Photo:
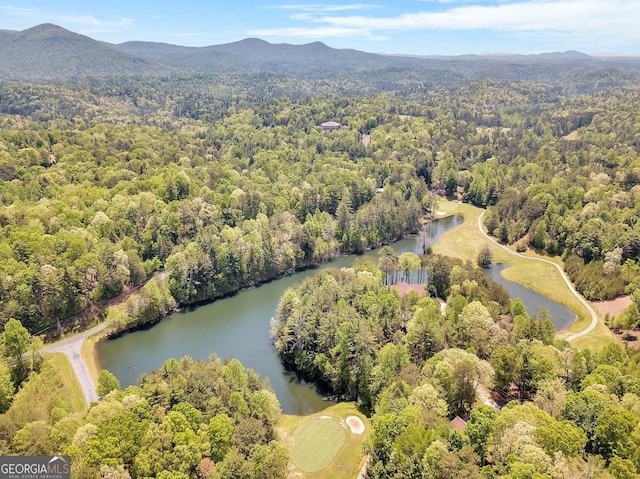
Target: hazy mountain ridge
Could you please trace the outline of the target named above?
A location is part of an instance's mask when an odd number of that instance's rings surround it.
[[[334,49],[321,42],[298,45],[282,43],[274,44],[255,38],[248,38],[237,42],[203,47],[181,47],[174,45],[150,42],[127,42],[115,46],[121,51],[162,62],[180,68],[200,72],[214,73],[247,71],[252,72],[264,71],[269,72],[281,72],[307,70],[324,71],[357,71],[377,68],[414,66],[416,62],[412,59],[395,56],[386,57],[381,55],[348,49]]]
[[[158,74],[167,72],[168,67],[149,60],[120,51],[110,44],[98,41],[51,24],[43,24],[20,32],[4,31],[0,34],[0,77],[13,79],[54,78],[93,76],[148,74]]]
[[[519,78],[529,66],[539,71],[542,65],[570,64],[580,69],[597,64],[610,66],[616,60],[609,58],[603,59],[575,51],[548,53],[536,55],[497,55],[431,56],[385,55],[349,49],[334,49],[320,42],[298,45],[282,43],[274,44],[253,37],[232,43],[200,47],[188,47],[164,43],[133,41],[116,45],[95,40],[52,24],[43,24],[21,31],[0,30],[0,79],[48,79],[99,76],[163,75],[173,73],[243,73],[316,74],[359,72],[388,69],[406,69],[432,71],[453,71],[460,79],[493,76],[504,78]],[[640,60],[635,61],[625,58],[621,65],[640,64]]]

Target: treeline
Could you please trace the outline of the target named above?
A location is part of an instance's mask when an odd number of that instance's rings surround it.
[[[639,207],[637,189],[640,182],[640,147],[634,133],[640,120],[637,115],[638,91],[611,91],[604,95],[570,98],[560,107],[555,99],[531,109],[522,108],[508,123],[500,121],[502,128],[486,132],[480,162],[451,161],[457,172],[456,188],[468,201],[481,206],[491,206],[484,221],[489,231],[505,243],[516,244],[519,249],[531,248],[553,255],[562,255],[566,263],[566,270],[579,291],[592,300],[610,299],[625,293],[625,288],[637,275],[637,262],[640,246]],[[513,124],[515,117],[526,123]]]
[[[474,266],[439,257],[424,257],[431,276],[447,277],[443,288],[446,306],[442,312],[440,303],[431,297],[419,298],[416,292],[400,298],[392,288],[382,287],[383,271],[371,262],[363,261],[349,269],[324,271],[282,294],[273,326],[276,347],[286,364],[348,399],[357,400],[372,411],[373,430],[365,449],[370,456],[366,477],[379,479],[405,477],[514,479],[519,478],[559,479],[569,477],[633,478],[640,472],[640,354],[630,357],[619,345],[610,345],[597,354],[573,349],[557,339],[548,314],[543,309],[532,319],[520,300],[503,301]],[[501,411],[486,405],[494,394],[503,403],[512,399]],[[457,415],[469,421],[462,430],[454,428],[448,422]],[[381,255],[381,266],[388,263]]]
[[[539,341],[546,345],[553,344],[555,332],[548,313],[542,309],[535,318],[530,317],[520,301],[514,301],[510,310],[508,294],[500,286],[493,283],[477,268],[446,257],[425,257],[424,262],[433,295],[439,294],[447,300],[446,315],[441,314],[441,305],[432,298],[421,299],[416,292],[400,297],[393,287],[383,286],[383,272],[377,265],[364,260],[351,269],[327,270],[286,291],[280,301],[271,327],[275,345],[284,363],[310,380],[321,384],[334,394],[349,400],[359,400],[365,408],[375,409],[383,397],[382,392],[410,361],[420,369],[424,362],[446,348],[459,348],[472,350],[485,362],[497,351],[518,340]],[[451,413],[464,413],[473,398],[463,398],[450,389],[448,409]],[[510,379],[520,383],[526,395],[536,389],[527,374],[535,374],[529,364],[523,377],[517,378],[513,369]],[[387,268],[387,256],[380,256],[380,266]],[[494,381],[492,371],[486,380]],[[545,345],[538,354],[544,355]],[[527,356],[523,350],[516,353]]]
[[[59,401],[48,411],[22,411],[24,398],[16,399],[18,403],[4,415],[0,415],[0,453],[5,454],[32,455],[54,454],[71,456],[71,476],[77,478],[112,477],[183,479],[192,477],[277,479],[287,477],[288,450],[276,437],[275,425],[280,413],[280,404],[272,392],[264,388],[260,379],[254,371],[245,369],[236,359],[225,363],[214,357],[207,363],[186,357],[179,360],[169,359],[157,370],[142,377],[139,384],[121,391],[114,376],[102,372],[97,390],[103,397],[86,411],[72,412]],[[37,420],[27,419],[39,414],[49,415]],[[34,375],[33,382],[42,379]]]
[[[264,108],[288,109],[303,120],[304,128],[271,125],[251,110],[235,112],[218,123],[174,122],[168,129],[142,125],[110,124],[108,119],[75,118],[39,122],[33,119],[5,115],[0,140],[0,316],[19,319],[32,333],[54,332],[92,319],[107,300],[141,285],[157,271],[165,269],[175,302],[185,304],[209,300],[250,285],[347,253],[362,251],[399,238],[417,229],[426,188],[411,164],[379,154],[365,157],[359,131],[352,129],[325,134],[316,126],[315,115],[327,120],[335,104],[321,100],[297,103],[285,99]],[[139,120],[134,112],[112,107],[113,118]],[[316,108],[325,109],[325,114],[312,113]],[[48,89],[35,89],[46,97]]]
[[[577,95],[572,88],[531,81],[489,80],[422,85],[414,73],[403,87],[400,82],[384,95],[374,88],[361,90],[373,96],[355,95],[364,78],[339,78],[334,85],[319,79],[279,80],[278,75],[135,78],[38,85],[3,83],[0,123],[0,310],[4,318],[16,317],[33,332],[54,329],[79,312],[91,317],[108,299],[139,285],[163,268],[169,273],[172,294],[178,302],[199,302],[345,252],[356,252],[391,241],[414,229],[422,210],[434,206],[427,192],[452,195],[489,209],[485,219],[489,231],[505,242],[563,256],[572,279],[589,299],[603,299],[636,290],[640,238],[637,189],[639,184],[637,88],[616,89],[610,86],[589,95]],[[318,125],[330,119],[347,126],[345,130],[322,132]]]
[[[431,146],[425,153],[426,163],[423,176],[435,193],[452,195],[481,207],[488,207],[485,223],[490,232],[505,243],[514,244],[521,250],[531,248],[553,255],[561,255],[570,266],[567,271],[582,293],[591,300],[608,299],[625,293],[638,275],[638,257],[640,250],[639,204],[637,190],[640,183],[640,147],[635,134],[639,126],[638,105],[640,94],[637,88],[607,89],[593,95],[572,95],[562,88],[531,82],[484,81],[450,86],[434,86],[428,93],[414,92],[406,102],[393,105],[390,110],[404,115],[402,123],[385,122],[372,130],[371,145],[391,144],[400,152],[418,151],[419,144]]]

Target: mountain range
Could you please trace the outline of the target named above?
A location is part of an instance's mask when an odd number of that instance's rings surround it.
[[[347,49],[334,49],[320,42],[301,45],[275,44],[253,38],[226,44],[201,47],[189,47],[160,43],[135,41],[115,44],[98,41],[52,24],[43,24],[21,31],[0,30],[0,79],[51,79],[99,76],[160,75],[197,72],[202,73],[292,73],[310,75],[337,72],[357,72],[395,68],[443,70],[454,64],[459,68],[463,64],[469,69],[496,70],[532,65],[559,64],[585,65],[606,60],[574,51],[536,55],[504,55],[484,56],[468,55],[457,57],[385,55]]]

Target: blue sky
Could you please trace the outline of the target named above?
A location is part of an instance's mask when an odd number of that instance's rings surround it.
[[[15,3],[4,3],[0,0],[0,29],[21,30],[41,23],[50,22],[103,41],[118,43],[130,40],[154,41],[193,46],[227,43],[249,37],[258,37],[274,43],[298,44],[321,41],[335,48],[352,48],[372,52],[426,55],[437,54],[493,53],[535,53],[575,49],[588,53],[613,52],[624,54],[640,54],[640,0],[416,0],[345,2],[331,0],[303,2],[295,0],[150,1],[122,0],[99,1],[39,0],[21,0]]]

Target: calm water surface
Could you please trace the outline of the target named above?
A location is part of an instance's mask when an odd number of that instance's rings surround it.
[[[357,256],[346,256],[314,269],[299,272],[241,292],[234,296],[192,309],[173,314],[149,329],[130,333],[114,340],[103,341],[97,345],[97,354],[100,365],[115,374],[123,387],[135,384],[141,373],[156,369],[168,358],[180,358],[187,355],[193,358],[206,360],[213,353],[222,358],[238,358],[244,365],[257,371],[261,377],[268,378],[281,403],[284,412],[292,414],[307,414],[321,410],[328,405],[313,387],[284,369],[270,340],[270,320],[274,314],[280,297],[286,289],[300,283],[303,279],[329,267],[349,267]],[[456,215],[435,221],[426,227],[424,236],[400,241],[392,245],[398,253],[412,251],[421,255],[425,244],[435,244],[443,233],[463,223],[462,216]],[[509,284],[500,278],[497,271],[497,277],[514,297],[519,295],[531,313],[535,313],[537,300],[519,290],[516,295],[511,289],[511,285],[530,291],[514,283]],[[373,251],[365,255],[377,256],[377,252]]]
[[[340,258],[320,267],[293,274],[200,307],[172,314],[150,329],[130,333],[116,339],[101,342],[97,347],[97,354],[101,367],[109,370],[116,375],[123,387],[135,384],[141,373],[156,369],[169,357],[179,358],[187,354],[192,358],[206,360],[213,353],[222,358],[238,358],[244,365],[257,371],[262,378],[267,376],[286,413],[307,414],[323,409],[327,404],[312,386],[302,381],[283,367],[269,338],[270,320],[274,314],[280,297],[285,290],[300,283],[303,279],[329,267],[350,267],[357,256],[353,255]],[[426,228],[427,242],[431,244],[436,243],[442,234],[463,223],[463,218],[458,215],[438,220]],[[402,240],[392,245],[398,253],[412,251],[421,254],[425,243],[422,235],[414,239]],[[378,252],[372,251],[365,255],[376,256]]]
[[[505,279],[501,276],[500,272],[508,267],[508,264],[492,264],[486,271],[493,281],[503,285],[512,298],[520,298],[523,302],[530,316],[534,316],[540,307],[544,307],[548,310],[552,317],[552,321],[556,330],[561,330],[566,328],[574,321],[576,317],[575,313],[565,306],[533,291],[519,284]]]

